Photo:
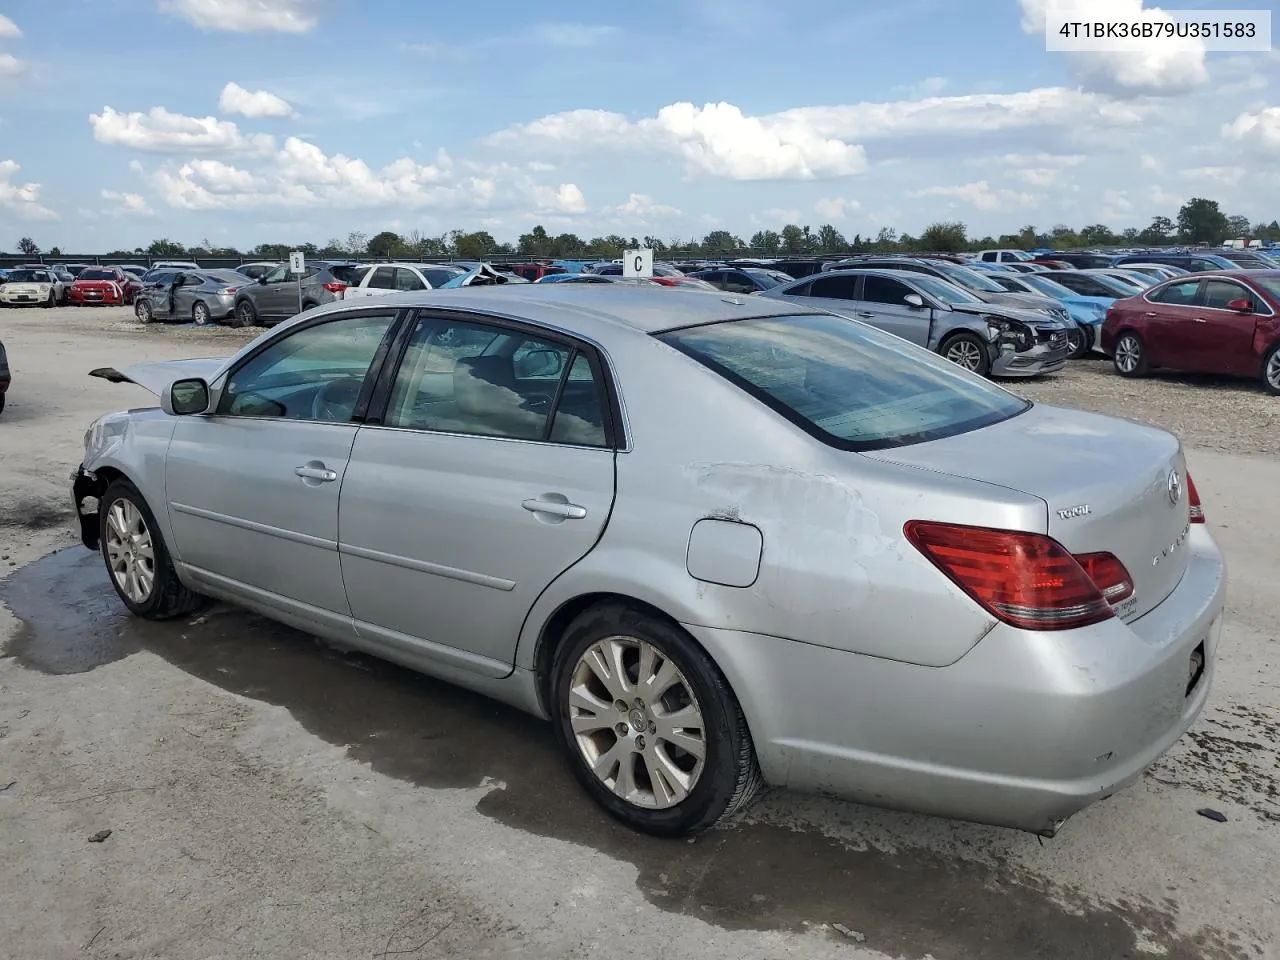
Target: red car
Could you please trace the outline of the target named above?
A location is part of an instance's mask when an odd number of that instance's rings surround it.
[[[88,267],[81,272],[72,285],[70,291],[70,302],[78,306],[90,305],[124,305],[132,300],[133,285],[127,275],[115,268],[105,267]]]
[[[1101,331],[1100,348],[1113,358],[1116,371],[1124,377],[1138,377],[1157,367],[1193,372],[1218,373],[1261,379],[1267,392],[1280,396],[1280,270],[1206,272],[1165,281],[1129,298],[1115,301],[1108,311]]]

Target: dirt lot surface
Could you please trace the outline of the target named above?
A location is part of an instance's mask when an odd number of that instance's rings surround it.
[[[151,401],[141,390],[85,377],[89,368],[154,359],[228,354],[256,331],[138,327],[123,309],[0,311],[0,332],[15,375],[8,408],[0,418],[0,577],[0,649],[0,956],[8,958],[699,957],[770,958],[905,957],[913,960],[1154,957],[1257,958],[1280,956],[1280,759],[1280,630],[1276,625],[1275,584],[1280,581],[1279,402],[1250,383],[1167,377],[1121,382],[1102,361],[1077,364],[1063,376],[1014,387],[1039,401],[1076,405],[1169,427],[1181,435],[1213,529],[1231,564],[1229,605],[1215,689],[1201,723],[1138,784],[1073,819],[1055,840],[778,792],[767,796],[740,822],[687,843],[641,838],[610,823],[573,785],[542,724],[477,697],[371,660],[330,653],[302,635],[224,606],[171,625],[142,624],[124,616],[98,559],[72,537],[67,475],[79,460],[82,431],[97,414]],[[1224,824],[1196,815],[1205,807],[1225,814]]]

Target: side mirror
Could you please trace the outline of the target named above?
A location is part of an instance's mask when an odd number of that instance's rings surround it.
[[[209,386],[203,379],[192,378],[175,381],[161,398],[161,405],[163,412],[171,416],[183,416],[204,413],[208,408],[210,400]]]
[[[1249,299],[1241,297],[1229,301],[1226,305],[1226,309],[1243,313],[1253,313],[1253,306]]]
[[[917,309],[925,307],[925,301],[919,294],[913,293],[909,293],[904,298],[904,302],[911,307]]]
[[[267,274],[259,275],[256,282],[260,285],[266,285],[267,281]]]

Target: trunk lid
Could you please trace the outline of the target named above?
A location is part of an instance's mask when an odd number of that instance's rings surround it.
[[[123,371],[112,367],[98,368],[90,371],[89,375],[115,383],[132,382],[158,396],[178,379],[199,378],[209,382],[226,366],[227,360],[216,358],[200,358],[139,364],[126,367]]]
[[[1039,498],[1047,504],[1045,531],[1074,554],[1109,551],[1122,561],[1134,583],[1134,595],[1117,605],[1116,614],[1126,621],[1135,619],[1162,602],[1178,585],[1188,564],[1189,506],[1184,455],[1178,439],[1169,433],[1118,419],[1039,404],[1023,414],[1002,423],[945,439],[864,454],[887,462],[895,462],[1004,486]]]

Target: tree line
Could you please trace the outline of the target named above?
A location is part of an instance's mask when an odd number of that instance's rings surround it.
[[[515,244],[499,242],[487,231],[469,232],[457,229],[438,236],[384,231],[371,237],[357,230],[321,245],[310,243],[264,243],[248,250],[212,245],[207,239],[193,247],[165,238],[154,240],[148,247],[106,252],[101,258],[124,261],[136,256],[165,257],[251,258],[283,261],[291,250],[300,250],[309,258],[371,257],[380,259],[435,258],[475,259],[508,258],[614,259],[626,249],[650,247],[663,258],[721,258],[733,256],[789,257],[870,252],[963,252],[995,247],[1023,249],[1128,246],[1164,246],[1177,243],[1217,245],[1230,238],[1280,242],[1280,221],[1252,224],[1246,216],[1227,216],[1216,201],[1195,197],[1182,206],[1175,219],[1157,215],[1145,229],[1130,227],[1117,233],[1102,223],[1075,229],[1061,223],[1044,232],[1031,224],[1001,236],[970,237],[964,222],[933,222],[916,237],[885,227],[875,235],[846,237],[835,226],[784,225],[780,230],[762,229],[746,239],[725,230],[714,230],[699,238],[610,235],[585,239],[573,233],[550,234],[541,224],[519,237]],[[43,251],[32,238],[22,237],[18,248],[24,256],[39,257]],[[53,258],[64,255],[57,246],[44,252]]]

